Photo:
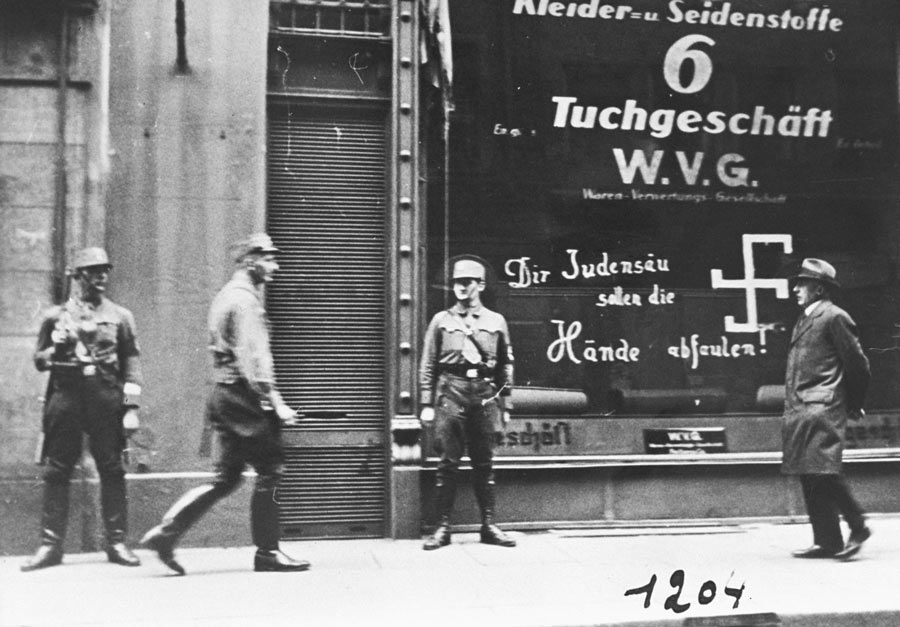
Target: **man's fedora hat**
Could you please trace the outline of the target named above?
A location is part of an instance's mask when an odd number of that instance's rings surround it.
[[[795,280],[802,279],[809,279],[816,280],[837,288],[841,287],[836,278],[836,270],[831,264],[823,260],[814,258],[807,258],[802,261],[800,271],[791,279]]]

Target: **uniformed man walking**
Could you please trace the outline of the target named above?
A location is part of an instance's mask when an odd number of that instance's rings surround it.
[[[73,264],[78,293],[61,306],[51,308],[40,327],[34,361],[38,370],[50,372],[43,422],[44,442],[42,456],[47,465],[45,473],[40,548],[20,569],[30,571],[61,564],[69,509],[69,486],[72,473],[82,454],[83,432],[89,435],[89,446],[100,478],[102,518],[106,534],[106,552],[110,562],[126,566],[139,566],[139,559],[126,547],[127,509],[125,473],[122,461],[124,442],[123,419],[132,429],[137,427],[136,411],[141,388],[139,349],[132,312],[105,297],[112,264],[103,248],[86,248],[75,253]]]
[[[267,320],[261,287],[272,280],[273,274],[279,267],[275,259],[276,248],[267,234],[259,233],[238,244],[235,258],[238,266],[231,279],[216,295],[210,307],[208,322],[215,384],[207,400],[207,417],[218,433],[219,451],[214,482],[187,491],[166,513],[161,524],[149,530],[141,540],[142,545],[155,551],[168,567],[179,574],[184,574],[184,569],[175,558],[174,547],[181,536],[219,500],[235,490],[241,481],[245,465],[250,464],[257,474],[251,505],[251,523],[252,539],[257,548],[254,560],[254,571],[303,571],[310,567],[309,562],[292,559],[280,550],[279,509],[276,492],[282,473],[283,454],[280,435],[280,423],[293,424],[297,413],[284,403],[276,387]]]
[[[506,318],[482,305],[481,294],[486,286],[486,263],[476,256],[464,255],[451,260],[451,279],[456,305],[433,316],[426,333],[420,368],[420,385],[421,419],[424,424],[434,421],[434,448],[441,458],[437,468],[435,502],[438,524],[436,531],[424,544],[424,550],[433,550],[448,545],[451,539],[450,517],[455,497],[460,459],[467,448],[473,470],[473,484],[482,519],[480,538],[483,543],[508,547],[517,543],[494,524],[496,497],[492,462],[495,430],[498,420],[508,423],[512,406],[510,396],[513,379],[513,356]]]

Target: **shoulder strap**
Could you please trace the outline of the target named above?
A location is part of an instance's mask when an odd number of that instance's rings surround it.
[[[475,338],[474,330],[468,325],[464,319],[460,316],[451,308],[446,311],[457,321],[459,322],[464,329],[465,338],[471,342],[478,351],[482,362],[487,363],[489,358],[485,351]]]

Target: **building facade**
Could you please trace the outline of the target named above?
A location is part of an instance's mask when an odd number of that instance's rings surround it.
[[[65,297],[65,264],[74,247],[104,245],[114,261],[112,297],[135,311],[146,379],[143,425],[128,451],[132,528],[148,526],[183,486],[202,481],[210,460],[198,456],[209,375],[205,320],[210,298],[231,273],[228,244],[252,231],[267,230],[282,250],[280,272],[267,292],[279,387],[307,419],[285,432],[289,455],[281,502],[285,537],[417,537],[432,521],[430,501],[434,464],[430,433],[418,425],[417,363],[424,322],[447,302],[446,260],[462,252],[480,254],[492,265],[487,301],[509,319],[517,369],[514,420],[496,435],[501,519],[519,528],[654,520],[797,516],[804,510],[797,488],[780,476],[780,412],[788,337],[796,315],[786,279],[805,256],[826,257],[844,285],[839,300],[856,320],[874,374],[866,421],[848,429],[847,471],[870,511],[898,511],[892,491],[900,448],[897,333],[900,218],[898,211],[898,11],[892,2],[714,2],[611,2],[366,0],[17,2],[0,0],[3,55],[0,61],[0,189],[5,363],[1,365],[3,519],[18,521],[0,551],[27,551],[37,519],[41,469],[34,464],[44,383],[29,360],[41,308]],[[237,498],[187,541],[211,545],[247,542],[242,500]],[[94,484],[89,462],[83,471],[82,532],[72,547],[92,549]],[[476,507],[461,494],[459,524],[476,523]]]

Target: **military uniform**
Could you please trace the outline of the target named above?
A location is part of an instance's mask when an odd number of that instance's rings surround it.
[[[34,361],[38,370],[50,372],[43,419],[44,440],[41,459],[46,463],[40,550],[22,569],[28,571],[61,563],[69,506],[69,486],[73,470],[82,455],[83,432],[89,436],[89,449],[95,461],[100,481],[102,517],[106,533],[109,561],[136,567],[140,562],[124,545],[127,528],[127,508],[125,474],[122,459],[124,440],[122,418],[128,408],[137,406],[141,382],[139,350],[132,313],[101,295],[95,302],[86,301],[79,295],[69,299],[64,305],[52,308],[45,316],[40,327]],[[91,248],[80,251],[75,257],[76,271],[98,266],[106,273],[111,266],[103,249]]]
[[[275,411],[283,402],[276,388],[268,325],[260,283],[247,268],[240,268],[214,298],[208,315],[209,345],[213,360],[214,386],[207,399],[206,416],[218,434],[219,456],[215,465],[216,474],[213,482],[190,490],[177,501],[164,516],[162,524],[148,531],[140,543],[157,552],[162,561],[174,571],[183,574],[185,569],[174,559],[174,547],[179,538],[219,500],[234,491],[241,481],[244,468],[249,463],[256,472],[256,482],[251,501],[251,525],[252,539],[257,548],[255,570],[283,571],[308,569],[310,563],[291,559],[279,551],[280,529],[276,490],[282,474],[283,454],[280,435],[280,420]],[[277,251],[267,234],[255,234],[240,246],[238,262],[252,254],[269,254]]]
[[[486,543],[513,547],[516,543],[493,524],[496,500],[493,466],[494,433],[503,413],[513,410],[510,395],[513,382],[513,355],[507,323],[504,317],[482,305],[479,298],[472,303],[457,302],[453,307],[438,313],[432,318],[425,335],[420,368],[420,404],[434,408],[434,449],[441,456],[437,470],[435,505],[438,518],[438,530],[423,548],[430,550],[448,544],[450,539],[449,520],[455,498],[459,465],[464,452],[468,451],[473,470],[473,486],[482,517],[481,540]],[[452,279],[456,281],[470,279],[484,281],[484,266],[480,261],[473,263],[468,257],[455,262]]]

